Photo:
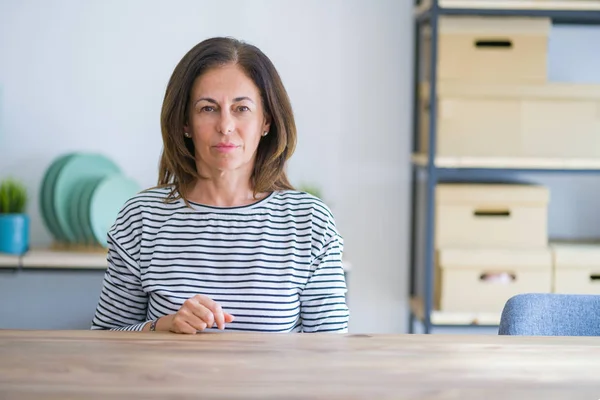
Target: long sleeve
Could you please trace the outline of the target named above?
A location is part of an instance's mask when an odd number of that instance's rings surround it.
[[[139,262],[131,255],[138,251],[139,219],[139,213],[134,204],[127,204],[120,213],[115,223],[108,234],[107,242],[108,246],[107,267],[99,300],[91,328],[99,330],[104,329],[117,330],[140,331],[147,322],[148,294],[143,290]]]
[[[348,332],[349,310],[346,304],[345,296],[347,291],[342,261],[343,245],[343,240],[336,230],[331,220],[324,241],[313,261],[313,271],[300,296],[302,327],[302,332],[338,332],[343,333]]]

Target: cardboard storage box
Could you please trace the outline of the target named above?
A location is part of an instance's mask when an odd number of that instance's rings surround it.
[[[445,183],[436,185],[435,228],[435,248],[457,247],[538,248],[548,246],[548,216],[549,188],[536,185],[502,184],[459,184]]]
[[[435,304],[437,310],[452,312],[501,312],[506,302],[510,297],[522,293],[550,293],[552,288],[552,255],[549,248],[532,250],[528,249],[443,249],[437,252],[435,274]]]
[[[600,85],[553,83],[541,85],[489,85],[451,84],[439,82],[438,89],[436,129],[437,137],[436,155],[455,157],[554,158],[600,159]],[[422,84],[421,90],[420,152],[428,152],[429,126],[428,84]]]
[[[570,243],[554,243],[551,245],[554,261],[554,271],[553,288],[555,293],[570,294],[593,294],[600,295],[600,243],[588,244]]]
[[[441,81],[450,81],[478,83],[543,83],[547,81],[547,64],[548,40],[551,27],[551,20],[547,18],[528,17],[482,16],[444,16],[439,18],[438,65],[437,79]],[[430,50],[431,33],[429,29],[423,31],[424,48],[424,80],[430,81]]]

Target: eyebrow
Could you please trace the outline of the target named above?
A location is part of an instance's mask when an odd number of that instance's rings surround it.
[[[217,104],[218,104],[217,101],[211,98],[207,97],[201,97],[194,102],[194,106],[196,106],[198,102],[202,101],[206,101],[210,103]],[[255,104],[253,100],[250,98],[246,96],[240,96],[242,97],[237,97],[232,100],[236,103],[237,102],[239,102],[245,100],[247,100],[254,104]]]

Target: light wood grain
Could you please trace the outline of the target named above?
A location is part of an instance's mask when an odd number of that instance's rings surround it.
[[[600,159],[584,159],[562,158],[537,158],[515,157],[461,157],[439,156],[435,158],[435,166],[443,168],[476,168],[499,169],[556,169],[577,170],[581,169],[594,170],[600,169]],[[412,160],[415,165],[426,166],[428,161],[427,154],[412,154]]]
[[[20,258],[19,256],[7,254],[0,254],[0,268],[15,268],[19,266]]]
[[[586,11],[600,10],[600,1],[594,0],[440,0],[440,6],[444,8],[468,8],[491,9],[506,9],[529,10],[552,10],[575,11],[588,10]]]
[[[22,268],[29,268],[74,269],[106,269],[107,265],[107,253],[91,252],[87,253],[83,252],[63,251],[40,249],[34,249],[26,253],[22,258]]]
[[[440,7],[452,9],[458,8],[479,9],[529,10],[550,10],[573,11],[587,11],[600,10],[600,1],[594,0],[438,0]],[[431,7],[431,0],[423,0],[422,5],[417,8],[417,12],[421,12]]]
[[[0,399],[97,399],[122,398],[281,399],[544,399],[597,399],[600,394],[600,340],[596,338],[533,338],[486,336],[286,334],[204,334],[193,336],[155,333],[73,332],[64,331],[40,332],[0,331]]]

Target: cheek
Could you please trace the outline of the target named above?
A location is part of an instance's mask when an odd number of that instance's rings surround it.
[[[214,129],[214,123],[212,122],[210,118],[202,117],[202,118],[197,116],[192,120],[192,124],[194,129],[197,133],[204,133],[208,130]]]
[[[259,144],[262,137],[260,132],[255,129],[253,129],[253,130],[245,132],[245,133],[242,137],[246,151],[253,152],[256,150]]]
[[[193,129],[195,141],[197,146],[210,143],[214,135],[214,124],[210,123],[206,118],[198,118],[193,121]]]

